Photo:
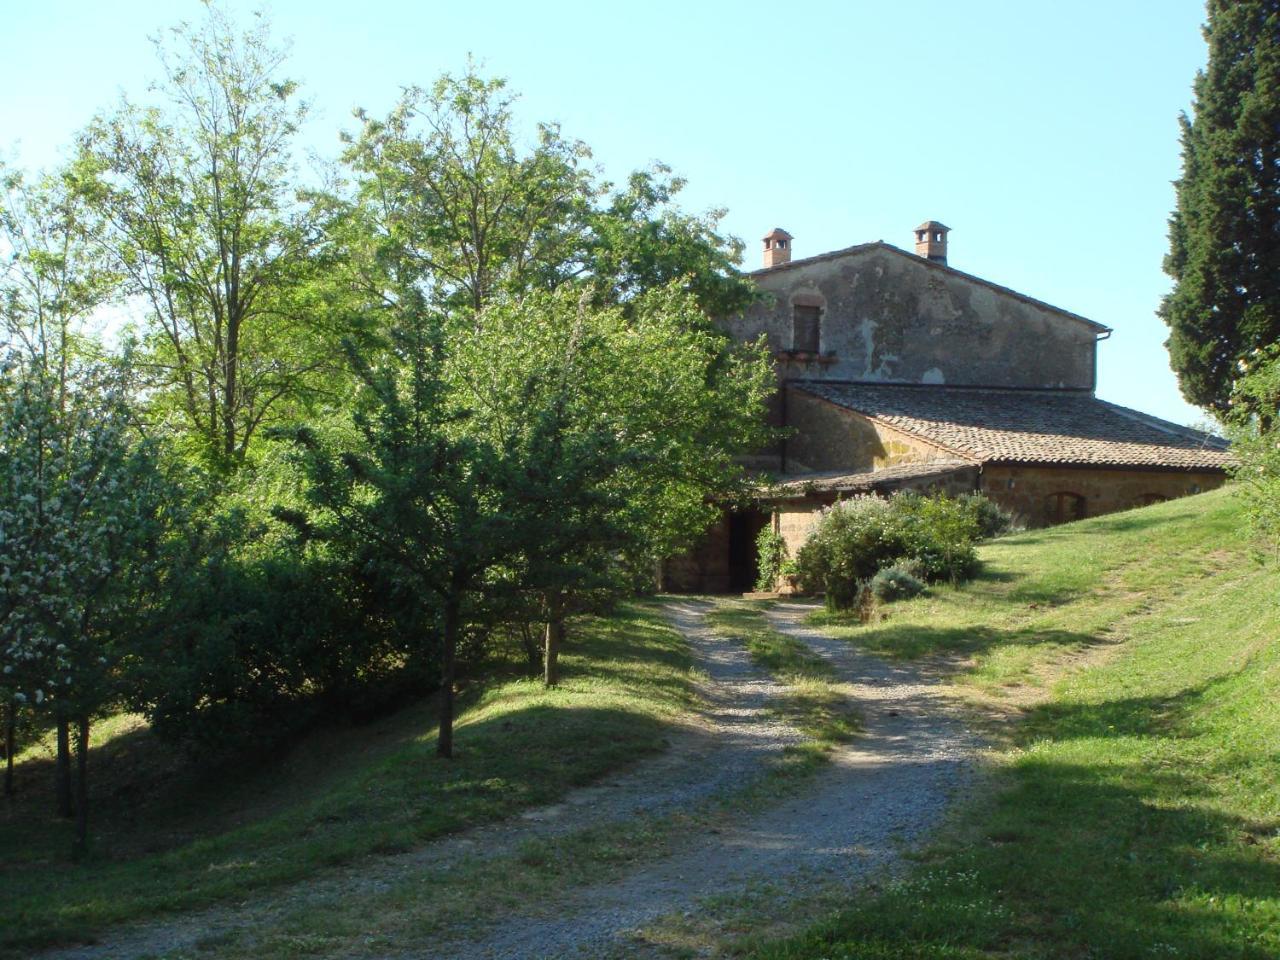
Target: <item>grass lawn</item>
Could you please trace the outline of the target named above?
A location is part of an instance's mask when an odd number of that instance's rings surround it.
[[[1280,573],[1255,561],[1241,534],[1239,504],[1227,490],[1011,538],[981,548],[986,570],[978,582],[892,606],[887,622],[859,627],[822,614],[830,629],[881,654],[902,657],[954,655],[963,660],[955,681],[986,706],[1022,717],[997,740],[993,791],[901,881],[845,907],[798,939],[764,945],[751,954],[760,960],[836,958],[1276,958],[1280,952]]]
[[[0,950],[13,954],[45,944],[85,937],[110,924],[200,905],[286,883],[370,853],[397,851],[525,808],[555,801],[573,786],[584,784],[662,749],[673,722],[696,703],[686,642],[654,615],[637,608],[612,618],[582,621],[563,656],[563,683],[554,692],[524,678],[501,683],[469,697],[457,728],[455,760],[436,759],[433,704],[412,708],[365,727],[318,733],[286,755],[244,769],[201,772],[154,741],[138,720],[124,717],[99,726],[91,764],[98,778],[93,782],[94,857],[81,865],[67,862],[71,827],[50,817],[52,766],[40,750],[29,751],[20,766],[19,797],[0,806],[0,901]]]

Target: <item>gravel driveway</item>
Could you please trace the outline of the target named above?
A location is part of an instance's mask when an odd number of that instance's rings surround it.
[[[465,960],[594,956],[625,942],[630,932],[665,915],[693,908],[702,896],[740,891],[757,882],[830,876],[850,883],[896,860],[902,843],[917,841],[941,816],[951,796],[968,785],[975,742],[948,707],[936,684],[906,665],[888,664],[802,625],[808,606],[782,603],[768,614],[772,626],[805,642],[832,664],[837,680],[851,688],[864,716],[865,734],[832,755],[830,764],[798,793],[719,832],[700,838],[669,859],[637,866],[620,879],[574,890],[556,899],[554,915],[510,916],[495,924],[394,956]],[[252,941],[257,931],[268,932],[293,910],[381,895],[419,874],[463,858],[499,857],[527,840],[691,806],[707,798],[737,789],[764,774],[769,761],[802,737],[767,710],[783,688],[752,665],[742,644],[717,636],[703,621],[709,602],[674,599],[663,607],[670,623],[688,637],[698,667],[705,673],[703,714],[673,738],[671,750],[605,782],[572,793],[560,804],[425,846],[405,855],[362,861],[283,890],[263,893],[248,904],[215,908],[109,932],[97,944],[43,953],[46,960],[98,960],[171,955],[202,956],[198,943],[221,937]]]

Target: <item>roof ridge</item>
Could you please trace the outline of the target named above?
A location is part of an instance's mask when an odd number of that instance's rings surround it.
[[[926,259],[881,239],[803,258],[794,259],[785,263],[746,272],[746,276],[757,277],[791,269],[795,267],[831,259],[877,247],[881,248],[907,258],[928,268],[947,271],[988,288],[1085,324],[1100,332],[1112,333],[1112,328],[1083,316],[1021,292],[943,263]]]
[[[1093,389],[1084,387],[1037,387],[1001,385],[961,384],[937,384],[912,381],[866,380],[825,378],[821,379],[803,378],[791,378],[784,382],[801,385],[806,384],[840,386],[903,388],[917,390],[960,391],[998,393],[1062,395],[1095,397]]]
[[[1140,422],[1173,436],[1199,441],[1204,446],[1213,446],[1219,449],[1226,449],[1229,445],[1229,441],[1214,434],[1177,424],[1132,408],[1129,408],[1101,398],[1095,398],[1101,403],[1109,407],[1121,416]]]
[[[871,423],[881,424],[923,441],[938,452],[988,463],[1054,463],[1065,465],[1223,471],[1233,459],[1228,445],[1220,438],[1097,398],[1091,394],[1064,391],[958,390],[941,385],[930,391],[885,390],[883,384],[792,381],[792,387],[825,403],[850,410]]]

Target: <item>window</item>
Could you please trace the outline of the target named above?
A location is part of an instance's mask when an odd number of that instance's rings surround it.
[[[820,344],[820,322],[821,308],[817,306],[795,305],[793,309],[793,325],[792,350],[797,352],[818,353]]]
[[[1049,495],[1046,499],[1046,518],[1050,523],[1055,524],[1084,519],[1086,515],[1086,502],[1083,496],[1069,492],[1060,492]]]

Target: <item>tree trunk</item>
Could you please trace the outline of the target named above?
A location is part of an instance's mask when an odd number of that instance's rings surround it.
[[[16,741],[16,705],[11,701],[6,707],[5,748],[6,766],[4,782],[4,796],[14,796],[14,773]]]
[[[455,659],[460,617],[460,600],[452,596],[445,601],[444,618],[444,642],[441,685],[439,726],[437,748],[437,755],[444,758],[453,758],[454,683],[455,677]]]
[[[236,430],[235,415],[238,402],[238,376],[239,346],[241,319],[238,315],[238,307],[231,303],[229,312],[226,348],[227,354],[224,367],[225,377],[223,385],[223,451],[229,465],[234,462],[236,454]]]
[[[564,635],[563,598],[557,594],[548,599],[548,620],[545,631],[544,668],[544,683],[548,688],[557,685],[559,678],[558,658]]]
[[[77,773],[76,780],[76,830],[73,848],[73,858],[79,859],[86,855],[88,844],[87,830],[88,826],[88,798],[87,775],[90,728],[89,716],[85,715],[79,719],[76,748]]]
[[[522,621],[519,626],[521,642],[524,650],[530,677],[535,676],[542,670],[542,651],[541,644],[533,629],[533,625]]]
[[[56,724],[57,736],[57,749],[55,775],[55,786],[57,810],[58,817],[71,818],[74,813],[72,794],[72,784],[69,721],[59,707]]]

